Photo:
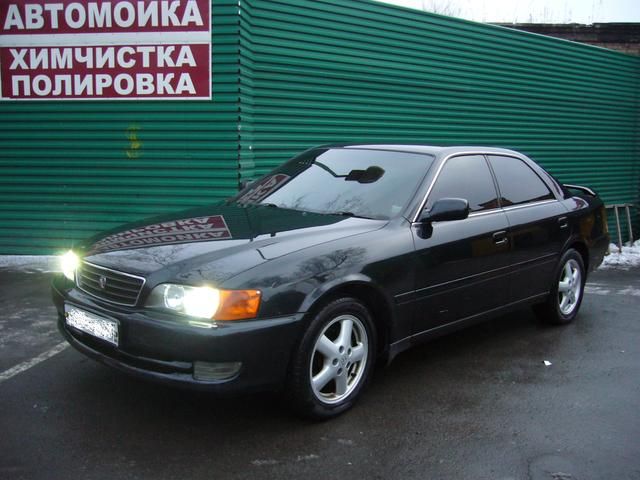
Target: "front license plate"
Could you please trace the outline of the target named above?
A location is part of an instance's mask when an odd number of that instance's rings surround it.
[[[119,341],[118,328],[118,323],[114,320],[102,317],[79,309],[71,306],[65,305],[65,316],[67,325],[71,326],[84,332],[113,344],[117,346]]]

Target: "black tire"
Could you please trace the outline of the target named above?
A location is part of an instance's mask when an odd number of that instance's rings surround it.
[[[317,420],[327,419],[337,416],[352,407],[370,379],[376,357],[376,330],[368,309],[357,299],[345,297],[331,301],[322,307],[314,316],[297,349],[293,354],[286,393],[297,413],[305,417]],[[352,325],[348,339],[346,339],[349,321]],[[326,378],[331,378],[322,388],[318,388]],[[312,378],[316,379],[314,388]],[[331,340],[331,345],[325,342]]]
[[[575,249],[569,249],[562,256],[559,262],[554,275],[549,297],[545,303],[535,306],[534,311],[540,319],[548,323],[556,325],[563,325],[572,322],[578,314],[584,293],[584,287],[586,279],[586,274],[582,257]],[[578,278],[574,278],[570,283],[566,280],[574,275],[569,275],[569,270],[578,274]],[[561,291],[561,281],[562,282],[562,288],[569,290]]]

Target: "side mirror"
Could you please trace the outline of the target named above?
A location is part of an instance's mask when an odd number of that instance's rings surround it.
[[[446,221],[461,220],[467,218],[469,214],[469,204],[466,199],[454,198],[441,198],[434,203],[430,210],[423,212],[420,221],[425,222]]]

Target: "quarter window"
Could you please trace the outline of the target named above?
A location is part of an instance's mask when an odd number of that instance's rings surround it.
[[[501,156],[489,156],[490,162],[496,176],[501,196],[501,203],[503,207],[538,201],[554,199],[555,197],[543,181],[531,168],[518,158]]]
[[[479,155],[457,156],[447,160],[437,179],[426,206],[430,209],[434,202],[442,198],[462,198],[468,200],[471,212],[493,209],[498,207],[497,192],[489,169],[484,157]]]

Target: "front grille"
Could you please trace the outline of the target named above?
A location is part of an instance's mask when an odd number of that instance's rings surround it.
[[[135,306],[139,297],[140,293],[145,282],[144,278],[110,269],[83,261],[77,272],[76,277],[78,287],[85,292],[100,299],[116,304],[128,306]]]

